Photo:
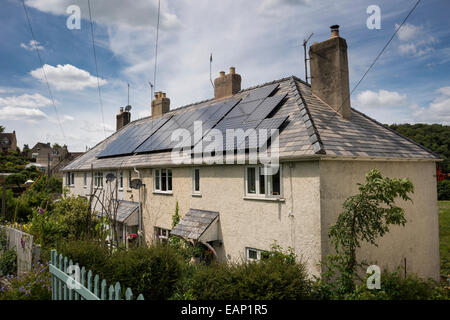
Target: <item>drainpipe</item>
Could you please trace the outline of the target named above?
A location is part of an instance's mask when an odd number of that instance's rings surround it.
[[[142,233],[142,221],[141,202],[141,188],[139,188],[138,191],[139,206],[138,211],[138,230],[141,235]],[[134,166],[134,173],[135,171],[138,175],[138,179],[140,179],[140,172]],[[138,241],[139,247],[141,244],[141,237],[139,234]]]

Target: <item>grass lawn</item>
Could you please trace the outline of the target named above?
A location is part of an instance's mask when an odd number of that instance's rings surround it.
[[[450,201],[438,201],[439,209],[439,226],[440,245],[441,267],[441,274],[448,275],[450,274]]]

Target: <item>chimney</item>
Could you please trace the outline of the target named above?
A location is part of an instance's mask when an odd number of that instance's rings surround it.
[[[130,112],[128,111],[124,111],[124,108],[122,107],[121,106],[119,114],[117,114],[116,119],[116,131],[117,131],[130,122],[131,116]],[[132,106],[128,106],[127,105],[126,110],[130,110]]]
[[[229,72],[230,73],[226,75],[224,71],[220,71],[220,76],[214,80],[214,93],[215,99],[219,99],[231,96],[235,94],[241,90],[241,76],[235,73],[235,68],[230,66]]]
[[[345,119],[351,119],[349,80],[347,49],[346,40],[339,36],[339,25],[334,25],[330,27],[331,31],[331,36],[329,39],[319,43],[315,43],[310,47],[309,51],[312,93],[317,96],[328,104]]]
[[[166,93],[160,91],[155,93],[155,98],[152,102],[151,107],[151,117],[153,118],[157,118],[170,111],[170,99],[166,97]]]

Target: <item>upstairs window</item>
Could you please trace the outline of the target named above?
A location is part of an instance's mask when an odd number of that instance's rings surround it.
[[[123,189],[123,171],[121,171],[119,177],[119,189]]]
[[[172,190],[172,173],[171,169],[155,169],[154,182],[154,187],[155,191],[164,192],[171,192]]]
[[[94,175],[94,186],[98,188],[102,188],[103,186],[103,172],[95,172]]]
[[[84,172],[83,184],[85,188],[87,185],[87,172]]]
[[[194,168],[193,171],[193,178],[192,182],[193,186],[193,193],[195,194],[199,194],[200,192],[200,169],[196,168]]]
[[[128,189],[131,190],[131,186],[132,174],[131,170],[129,171],[128,172]]]
[[[250,196],[269,197],[281,197],[281,181],[280,177],[281,165],[275,174],[271,174],[270,170],[264,170],[264,166],[247,166],[245,176],[246,184],[246,194]]]

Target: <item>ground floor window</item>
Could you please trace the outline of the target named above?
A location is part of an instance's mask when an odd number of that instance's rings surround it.
[[[74,184],[74,173],[72,172],[67,172],[66,177],[66,184],[69,186],[73,186]]]
[[[248,248],[247,246],[246,251],[246,260],[249,261],[260,261],[261,259],[261,254],[265,251],[260,249]]]
[[[155,240],[160,243],[166,243],[168,240],[170,234],[170,230],[158,227],[155,227]]]

